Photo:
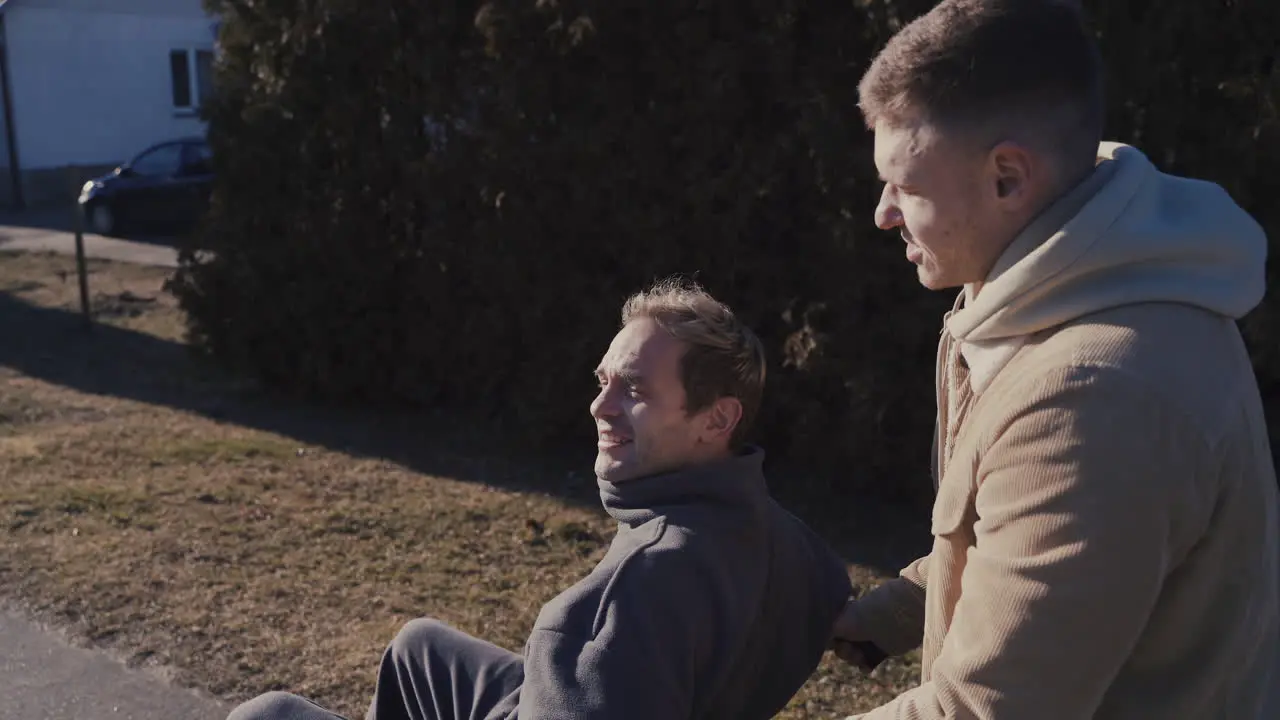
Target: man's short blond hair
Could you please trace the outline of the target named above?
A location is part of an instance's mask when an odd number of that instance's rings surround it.
[[[755,333],[738,319],[730,308],[713,297],[695,282],[669,277],[628,298],[622,309],[622,326],[641,318],[648,318],[687,347],[680,361],[680,373],[686,396],[686,412],[692,414],[708,408],[719,398],[728,397],[736,398],[742,406],[742,416],[731,437],[731,446],[736,449],[743,446],[759,412],[766,376],[766,358],[763,345]]]

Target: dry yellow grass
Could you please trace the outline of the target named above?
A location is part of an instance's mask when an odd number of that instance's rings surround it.
[[[88,335],[78,327],[74,266],[67,257],[0,253],[0,532],[0,591],[11,601],[137,663],[167,668],[175,680],[235,701],[277,687],[301,693],[351,717],[363,714],[381,650],[403,622],[427,614],[518,651],[541,605],[583,575],[601,556],[613,532],[596,502],[589,476],[566,476],[554,463],[507,456],[439,421],[329,413],[274,402],[201,366],[181,345],[182,314],[163,289],[165,271],[99,262],[91,263],[98,327]],[[780,718],[832,718],[867,709],[909,686],[917,671],[914,660],[890,663],[870,678],[862,678],[829,657]],[[881,575],[868,567],[850,566],[858,582],[872,582]]]

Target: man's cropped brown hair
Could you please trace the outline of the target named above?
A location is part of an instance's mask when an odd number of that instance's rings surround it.
[[[1034,132],[1038,141],[1073,161],[1092,163],[1102,136],[1104,119],[1103,66],[1096,40],[1085,26],[1077,3],[1067,0],[946,0],[901,29],[881,50],[859,84],[859,104],[868,128],[883,120],[891,125],[921,121],[945,128],[974,131],[989,140],[1004,139],[997,135],[1023,129]]]
[[[622,311],[622,325],[642,317],[652,319],[664,330],[687,346],[680,362],[680,373],[686,396],[686,412],[690,414],[700,412],[722,397],[735,397],[742,406],[742,415],[729,441],[734,449],[742,447],[759,411],[766,376],[766,361],[763,345],[754,332],[737,318],[733,311],[693,282],[673,278],[661,281],[628,299]]]

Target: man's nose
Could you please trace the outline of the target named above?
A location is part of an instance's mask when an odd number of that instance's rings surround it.
[[[904,224],[901,211],[893,201],[890,187],[886,185],[875,211],[875,223],[881,230],[890,230],[900,227]]]
[[[618,404],[612,383],[601,388],[599,392],[591,404],[590,409],[591,416],[598,419],[616,416],[619,412]]]

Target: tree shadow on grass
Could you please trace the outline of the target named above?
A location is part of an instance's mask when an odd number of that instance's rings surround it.
[[[86,393],[116,397],[182,410],[223,422],[279,434],[301,442],[359,456],[381,458],[426,474],[449,477],[524,492],[548,494],[580,507],[600,506],[591,466],[595,449],[529,451],[504,440],[492,429],[438,413],[374,411],[320,406],[271,395],[227,377],[191,352],[186,345],[100,322],[86,329],[82,316],[71,311],[35,306],[6,293],[0,293],[0,364],[28,376]],[[821,531],[848,560],[891,574],[928,549],[928,530],[916,511],[870,501],[837,510],[787,496],[782,470],[770,483],[782,490],[783,502]]]

